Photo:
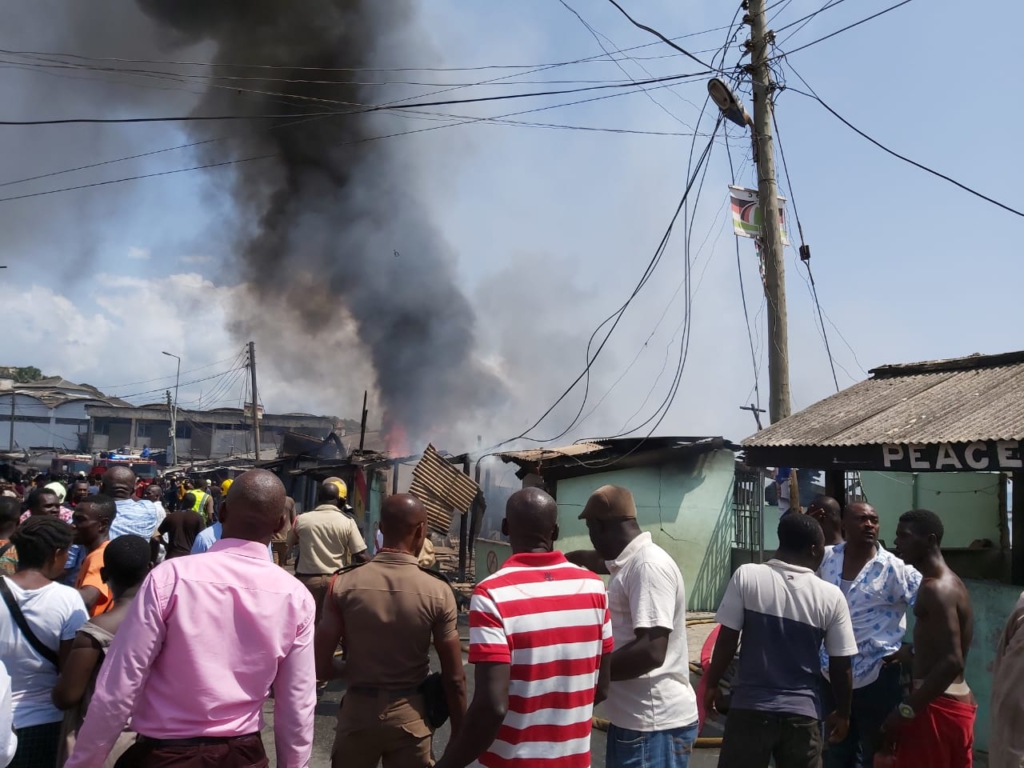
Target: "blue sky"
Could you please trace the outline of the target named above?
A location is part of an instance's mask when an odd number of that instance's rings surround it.
[[[625,299],[657,244],[685,183],[690,138],[555,130],[479,123],[388,140],[409,170],[409,183],[452,249],[463,289],[478,311],[478,354],[503,376],[514,396],[489,422],[466,427],[496,440],[530,424],[582,367],[586,340],[594,326]],[[844,387],[878,364],[1021,349],[1015,295],[1021,268],[1012,251],[1022,220],[882,153],[802,95],[783,91],[778,99],[778,121],[822,303],[850,346],[826,323]],[[100,384],[134,382],[174,373],[159,350],[184,351],[186,371],[234,356],[244,338],[228,331],[234,276],[223,267],[225,205],[206,176],[192,173],[0,204],[6,271],[0,293],[11,314],[5,360]],[[950,0],[919,0],[791,57],[794,66],[835,110],[883,143],[1017,208],[1024,205],[1014,177],[1020,164],[1012,133],[1021,113],[1010,80],[1024,7],[1006,0],[989,4],[985,14],[966,13]],[[729,175],[723,144],[715,146],[693,229],[695,292],[690,352],[679,394],[659,434],[722,434],[738,440],[753,431],[752,419],[737,407],[749,401],[754,378],[739,296],[734,244],[723,207]],[[408,67],[548,63],[601,54],[592,34],[557,0],[528,0],[505,4],[430,0],[412,26],[381,47],[380,65]],[[682,278],[684,258],[680,226],[652,283],[636,298],[595,370],[593,404],[635,363],[574,437],[615,433],[638,408],[645,419],[664,395],[675,362],[658,378],[682,315],[681,297],[669,302]],[[0,181],[189,141],[173,126],[2,128],[13,151],[0,155]],[[185,114],[196,96],[176,90],[150,90],[128,110],[113,84],[69,81],[2,67],[0,85],[5,115],[15,119],[109,113]],[[267,409],[354,414],[373,373],[354,360],[339,377],[327,371],[300,381],[290,374],[298,363],[274,346],[271,329],[252,329],[258,344],[274,351],[260,359]],[[518,119],[661,132],[687,132],[706,93],[700,81],[652,92],[660,107],[641,93],[539,113]],[[787,255],[794,411],[835,390],[805,282],[792,250]],[[657,1],[624,6],[670,37],[727,25],[736,9],[726,3]],[[192,165],[196,158],[181,151],[25,185],[0,186],[0,196]],[[632,26],[605,0],[568,0],[569,4],[619,48],[650,43],[653,38]],[[823,12],[780,49],[792,49],[892,4],[857,0]],[[20,18],[8,11],[0,17],[4,49],[59,50],[45,18]],[[598,62],[547,70],[522,80],[617,80],[626,77],[614,63]],[[740,241],[741,263],[752,322],[763,338],[764,315],[753,245]],[[453,114],[496,115],[573,99],[550,98],[448,108]],[[90,44],[89,55],[134,56],[133,42],[111,30]],[[753,185],[747,138],[730,129],[740,184]],[[775,29],[819,8],[822,0],[795,0],[778,8]],[[675,56],[641,61],[656,76],[693,71],[694,63]],[[420,81],[465,82],[506,72],[415,72]],[[693,52],[722,46],[724,31],[681,40]],[[545,89],[540,83],[458,90],[456,96]],[[423,120],[388,116],[378,122],[387,131],[434,125]],[[431,91],[426,87],[381,87],[380,100]],[[557,410],[538,436],[560,432],[568,410]],[[758,345],[762,401],[768,400],[764,343]],[[661,58],[676,52],[659,44],[634,54]],[[59,13],[70,0],[44,0],[49,13]],[[631,77],[647,78],[636,62],[622,62]],[[740,56],[735,45],[725,58],[731,66]],[[804,88],[785,66],[787,83]]]

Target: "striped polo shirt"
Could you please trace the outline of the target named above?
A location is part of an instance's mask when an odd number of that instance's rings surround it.
[[[569,563],[561,552],[518,554],[507,560],[503,568],[476,586],[471,602],[469,662],[510,664],[508,712],[494,742],[474,765],[492,768],[589,767],[592,714],[601,656],[612,652],[613,644],[607,596],[603,581],[593,573]]]

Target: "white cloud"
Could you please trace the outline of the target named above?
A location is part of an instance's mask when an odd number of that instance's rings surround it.
[[[148,260],[151,256],[151,252],[149,249],[137,246],[130,246],[128,249],[128,258],[136,260]]]

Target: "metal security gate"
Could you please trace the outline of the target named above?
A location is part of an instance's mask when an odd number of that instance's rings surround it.
[[[764,499],[764,476],[760,470],[739,466],[735,472],[733,506],[735,530],[734,535],[735,548],[749,552],[752,562],[763,562],[763,521]]]

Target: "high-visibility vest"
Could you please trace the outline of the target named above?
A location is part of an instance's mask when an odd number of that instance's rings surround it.
[[[195,506],[191,509],[206,518],[208,517],[205,511],[205,502],[210,496],[204,492],[196,490],[191,491],[195,497]],[[208,518],[206,523],[209,523]]]

